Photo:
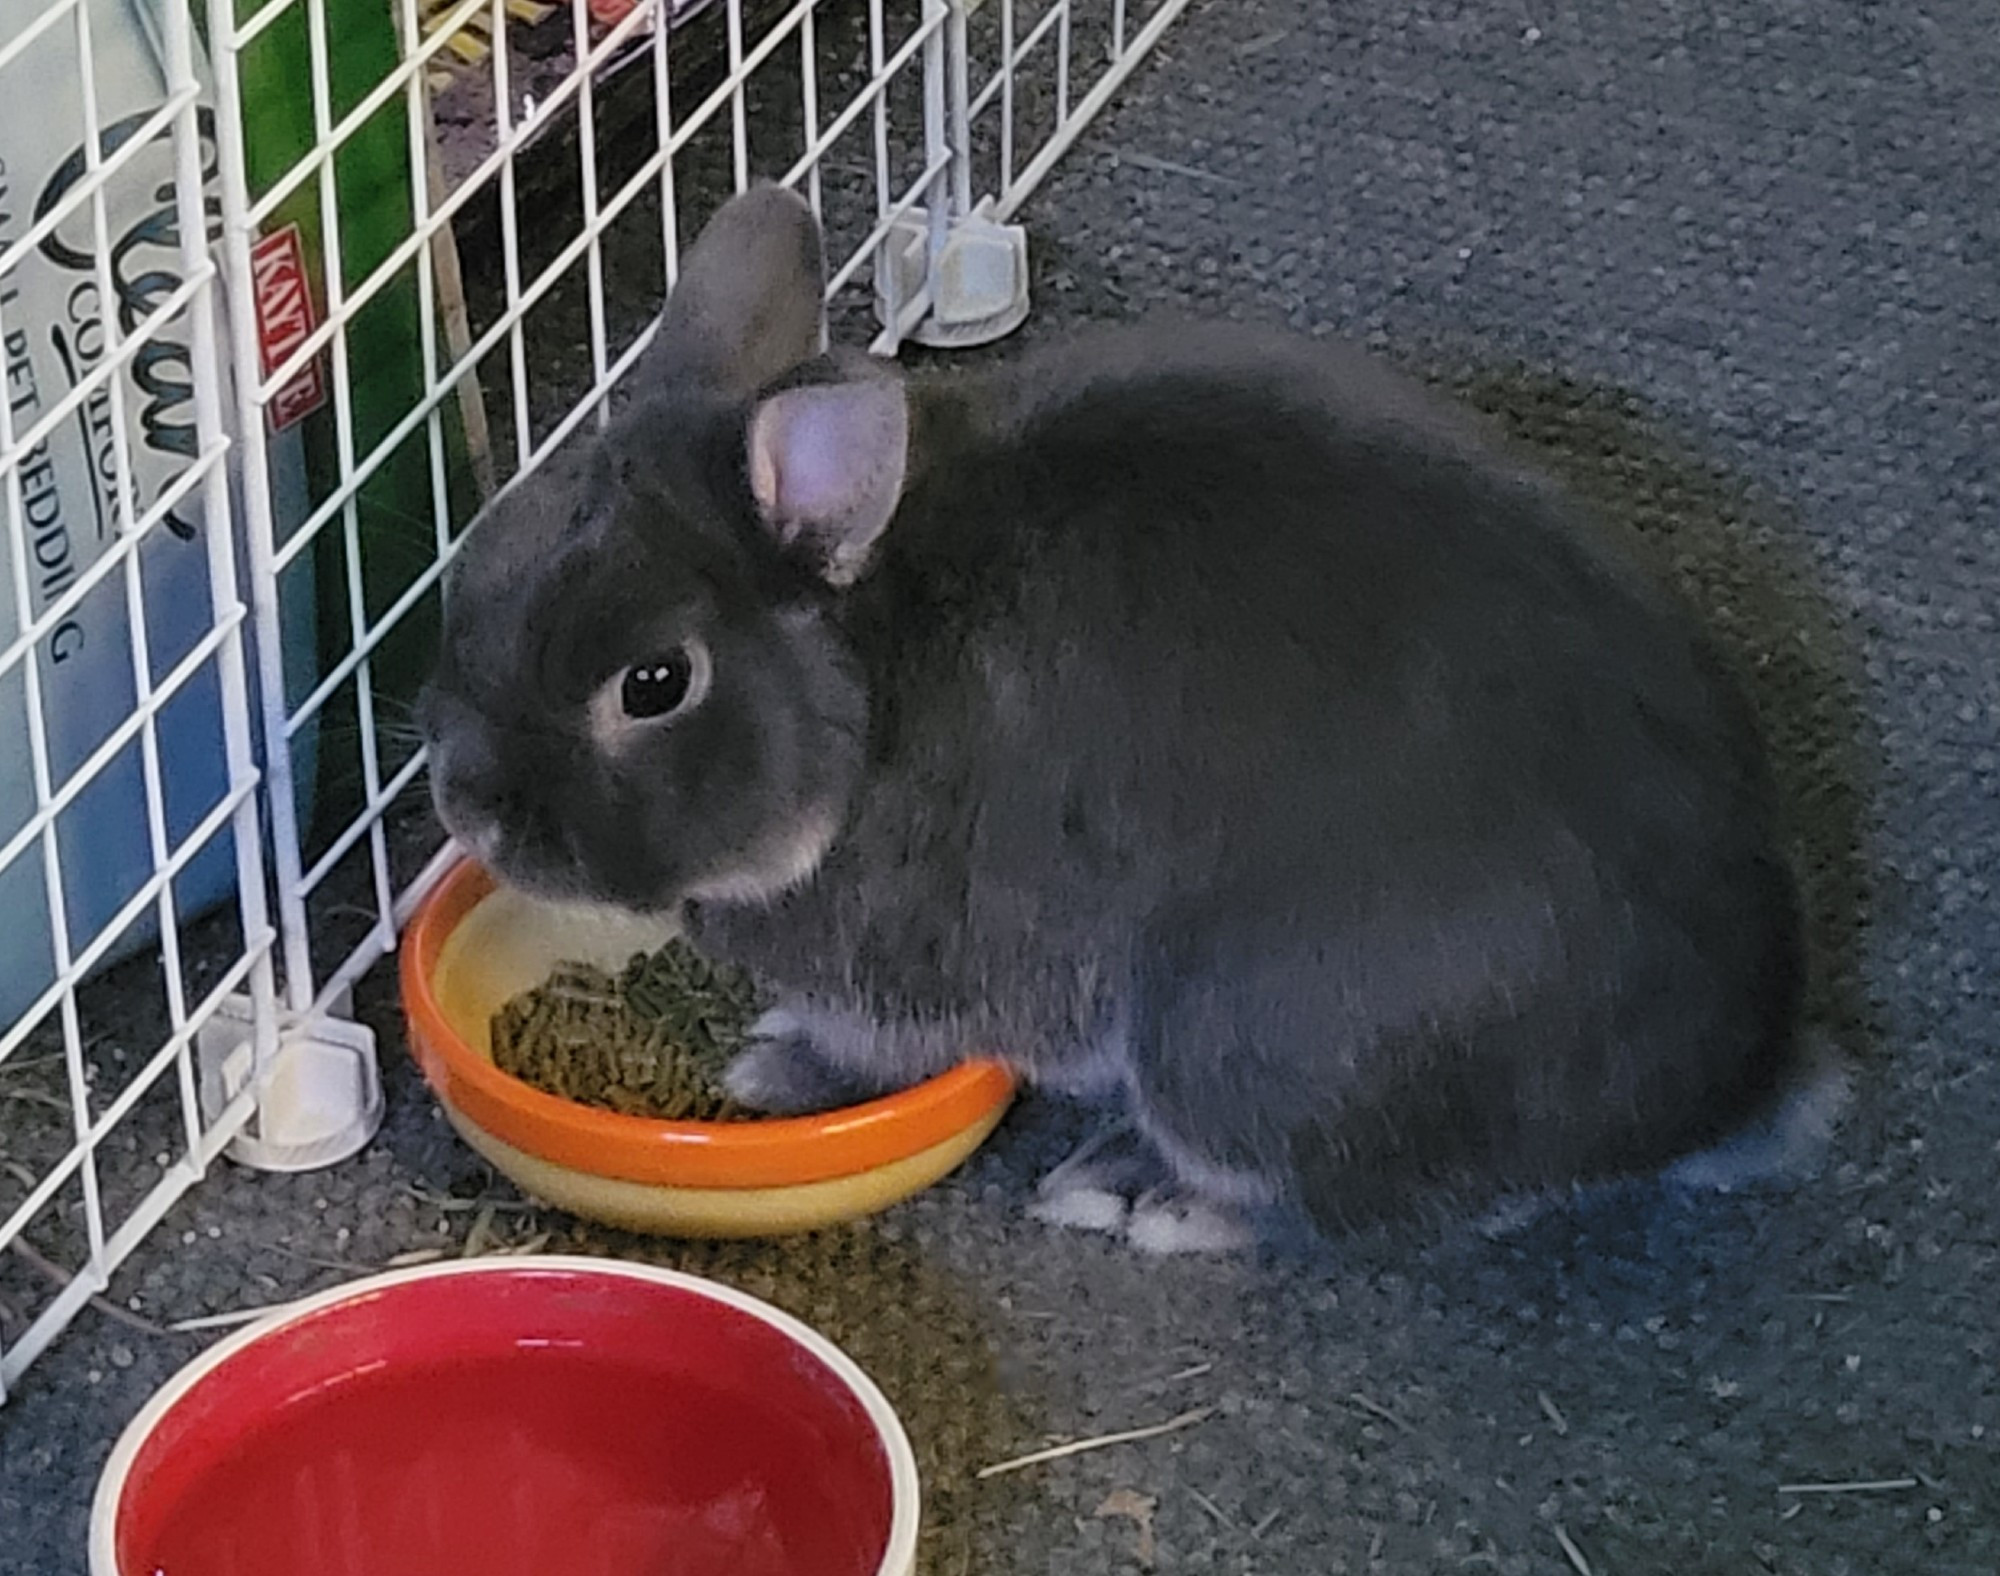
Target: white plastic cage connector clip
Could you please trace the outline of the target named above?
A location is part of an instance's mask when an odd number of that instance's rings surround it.
[[[1027,231],[1023,226],[996,222],[989,214],[990,201],[952,222],[933,270],[929,213],[922,207],[913,208],[892,226],[877,255],[874,292],[877,320],[888,330],[896,324],[901,304],[914,300],[929,282],[932,288],[931,308],[899,337],[935,349],[962,349],[991,343],[1015,331],[1030,313]]]
[[[384,1109],[375,1036],[367,1026],[341,1018],[318,1016],[303,1022],[293,1015],[281,1013],[277,1048],[260,1074],[256,1065],[254,1014],[248,997],[232,997],[222,1003],[196,1036],[200,1096],[204,1119],[212,1122],[256,1080],[255,1114],[224,1151],[230,1159],[253,1169],[275,1172],[303,1172],[332,1165],[359,1152],[379,1130]]]

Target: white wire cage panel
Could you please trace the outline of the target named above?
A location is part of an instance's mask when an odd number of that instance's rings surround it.
[[[239,556],[221,375],[219,276],[211,255],[214,144],[212,106],[186,10],[136,8],[119,0],[0,0],[0,1397],[254,1115],[247,1093],[227,1102],[201,1099],[195,1043],[231,999],[253,1004],[237,1036],[268,1056],[276,1033]]]
[[[1186,0],[982,0],[968,9],[964,133],[956,140],[969,151],[957,167],[959,202],[972,207],[990,193],[994,218],[1010,220],[1137,67],[1149,57],[1188,5]]]
[[[431,659],[443,569],[484,499],[594,419],[645,346],[685,244],[728,195],[761,178],[805,193],[828,231],[832,333],[875,349],[980,343],[1018,324],[1029,303],[1020,204],[1186,4],[1179,0],[327,0],[0,0],[0,984],[0,1395],[221,1153],[273,1167],[328,1163],[365,1141],[380,1107],[371,1040],[348,1019],[351,995],[450,856],[429,816],[411,707]],[[285,1123],[315,1100],[350,1118],[325,1131]]]
[[[407,715],[430,654],[441,573],[482,498],[606,410],[606,399],[644,348],[685,244],[727,196],[756,179],[780,180],[808,197],[828,231],[832,334],[892,355],[905,340],[971,344],[1011,327],[1026,309],[1025,239],[1004,224],[1185,6],[1185,0],[763,0],[571,0],[555,9],[485,0],[392,0],[402,52],[367,82],[329,82],[331,0],[272,0],[232,26],[230,0],[209,0],[222,100],[231,102],[232,62],[289,24],[306,34],[312,128],[296,160],[257,192],[225,193],[225,222],[243,233],[231,266],[250,269],[246,246],[289,201],[317,214],[325,280],[319,319],[287,355],[260,370],[239,358],[246,448],[272,442],[268,409],[295,380],[323,364],[334,425],[328,487],[285,543],[257,565],[273,584],[257,601],[267,736],[290,746],[271,751],[277,898],[288,1009],[305,1016],[339,1012],[352,986],[394,946],[402,921],[449,859],[424,808],[423,758]],[[378,162],[401,170],[399,229],[356,263],[340,169],[372,136]],[[278,661],[293,576],[311,570],[320,583],[321,670],[309,693],[286,692]],[[247,504],[252,544],[277,539],[277,515],[253,486]],[[302,779],[305,741],[318,756],[310,793]],[[384,344],[407,364],[384,375]],[[355,410],[363,374],[380,386]]]

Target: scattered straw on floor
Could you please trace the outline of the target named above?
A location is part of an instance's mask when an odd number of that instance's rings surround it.
[[[1159,1437],[1203,1422],[1217,1410],[1211,1405],[1183,1413],[1163,1423],[1079,1440],[1038,1450],[981,1468],[975,1476],[982,1480],[1079,1454]]]

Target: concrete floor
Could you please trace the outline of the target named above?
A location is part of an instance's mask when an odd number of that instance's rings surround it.
[[[1992,885],[2000,865],[2000,94],[2000,28],[1977,0],[1883,6],[1759,0],[1606,4],[1211,0],[1194,11],[1032,205],[1040,306],[1027,339],[1157,303],[1362,338],[1466,390],[1590,496],[1658,539],[1758,674],[1820,894],[1829,1021],[1867,1051],[1858,1099],[1821,1182],[1793,1193],[1687,1203],[1632,1187],[1495,1243],[1463,1233],[1378,1238],[1238,1260],[1154,1262],[1023,1219],[1025,1190],[1066,1138],[1065,1112],[1027,1105],[959,1177],[876,1223],[785,1245],[687,1248],[592,1232],[525,1207],[443,1128],[402,1052],[386,977],[364,1003],[384,1035],[391,1115],[366,1156],[316,1177],[222,1174],[186,1202],[113,1288],[160,1321],[314,1290],[413,1247],[461,1242],[487,1200],[502,1239],[641,1256],[715,1275],[787,1306],[847,1346],[903,1407],[925,1463],[928,1576],[1096,1576],[1144,1569],[1268,1576],[1446,1571],[1981,1576],[2000,1568],[2000,1090]],[[87,1312],[0,1411],[0,1574],[80,1571],[93,1480],[118,1429],[198,1342],[149,1336]],[[1151,1423],[1207,1405],[1207,1420],[1168,1436],[981,1483],[976,1467],[1045,1442]],[[1907,1481],[1877,1492],[1795,1495],[1781,1484]]]

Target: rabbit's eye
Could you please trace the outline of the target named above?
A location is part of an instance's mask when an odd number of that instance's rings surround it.
[[[621,707],[626,718],[637,721],[666,718],[688,710],[697,705],[706,693],[709,671],[706,649],[693,641],[625,669],[619,689]]]

